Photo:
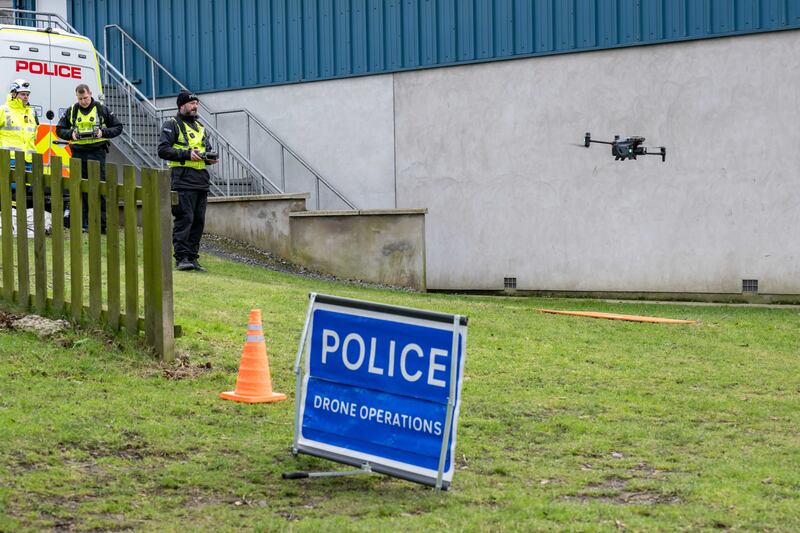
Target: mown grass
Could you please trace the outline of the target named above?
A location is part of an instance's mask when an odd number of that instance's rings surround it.
[[[39,340],[27,333],[0,331],[0,531],[56,529],[173,531],[316,530],[664,530],[738,529],[800,531],[800,311],[796,308],[623,304],[581,300],[474,297],[389,291],[305,279],[206,257],[209,274],[175,272],[175,314],[186,335],[177,342],[183,358],[177,365],[159,365],[133,341],[80,330],[57,340]],[[317,458],[291,456],[294,388],[293,363],[310,291],[465,314],[471,318],[457,451],[458,467],[451,491],[437,495],[427,488],[380,475],[283,482],[280,473],[296,469],[325,470],[340,467]],[[275,389],[290,395],[287,403],[246,405],[219,400],[216,393],[233,388],[249,308],[262,308]],[[604,311],[699,319],[699,325],[685,326],[628,323],[540,314],[538,307]]]

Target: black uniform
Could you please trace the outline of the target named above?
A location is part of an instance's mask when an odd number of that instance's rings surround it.
[[[171,177],[171,189],[177,192],[179,203],[171,208],[174,219],[173,230],[173,244],[174,256],[178,264],[184,259],[195,264],[199,256],[199,245],[203,233],[210,180],[208,170],[186,167],[173,167]],[[178,141],[179,131],[189,133],[198,131],[196,119],[178,114],[164,122],[160,135],[158,154],[160,158],[170,161],[186,162],[191,160],[191,151],[187,148],[173,148]],[[213,151],[209,138],[206,135],[203,141],[205,151]]]
[[[101,129],[103,136],[101,142],[85,144],[70,143],[72,155],[82,161],[82,170],[83,178],[88,178],[87,161],[92,160],[100,162],[100,180],[105,182],[105,169],[106,155],[109,150],[109,139],[122,134],[123,125],[109,108],[92,99],[91,104],[84,109],[77,102],[62,116],[56,127],[56,133],[59,138],[72,141],[72,135],[76,128],[74,124],[77,113],[88,115],[96,106]],[[88,194],[83,192],[82,223],[83,229],[88,227]],[[101,227],[104,232],[106,224],[106,213],[105,198],[101,196]]]

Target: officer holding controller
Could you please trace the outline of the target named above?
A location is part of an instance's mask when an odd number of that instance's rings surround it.
[[[100,165],[100,180],[105,182],[105,170],[106,156],[109,150],[109,139],[116,137],[122,133],[124,127],[111,110],[95,100],[89,87],[85,84],[79,84],[76,88],[77,103],[67,110],[60,119],[56,127],[56,134],[59,138],[70,141],[72,156],[81,160],[82,174],[84,178],[88,177],[87,161],[98,161]],[[83,192],[82,212],[82,226],[84,230],[88,227],[88,194]],[[101,230],[104,234],[106,230],[106,211],[105,198],[101,196]]]
[[[203,234],[210,178],[206,165],[218,163],[218,154],[214,152],[204,127],[198,119],[199,97],[183,89],[177,97],[178,112],[175,117],[166,120],[163,124],[158,147],[159,158],[166,159],[171,170],[171,189],[177,192],[179,203],[171,208],[174,220],[173,229],[173,246],[176,268],[181,271],[206,271],[198,262],[200,241]]]

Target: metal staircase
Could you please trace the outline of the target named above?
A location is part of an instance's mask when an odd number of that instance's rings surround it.
[[[284,193],[288,188],[307,187],[311,197],[309,208],[324,209],[357,209],[354,205],[247,109],[217,111],[200,102],[200,116],[213,145],[220,155],[220,163],[208,167],[211,178],[211,194],[217,196],[231,196]],[[120,26],[113,24],[104,28],[103,53],[97,52],[101,78],[103,85],[103,102],[118,116],[125,126],[123,134],[111,141],[131,163],[140,167],[161,167],[165,164],[157,155],[157,146],[162,123],[176,113],[175,107],[159,106],[158,78],[167,77],[171,92],[186,87]],[[56,14],[14,9],[0,10],[0,22],[43,28],[56,28],[72,33],[79,34],[75,28]],[[220,131],[218,124],[220,117],[233,113],[240,114],[246,127],[246,147],[242,151]],[[128,78],[126,50],[138,51],[137,61],[144,60],[149,72],[149,84]],[[119,54],[121,71],[110,61],[108,35],[112,30],[119,33]],[[251,155],[251,141],[255,137],[270,148]]]
[[[116,69],[104,56],[98,53],[104,94],[104,102],[118,116],[125,126],[122,135],[114,140],[117,148],[131,161],[139,166],[160,167],[165,163],[157,157],[157,148],[162,124],[168,118],[174,115],[174,111],[157,107],[136,88],[130,80]],[[220,163],[208,167],[211,178],[211,194],[217,196],[232,196],[281,193],[284,191],[258,169],[215,128],[205,120],[204,125],[213,146],[220,154]]]
[[[216,110],[201,101],[199,107],[200,118],[211,136],[213,145],[221,153],[220,163],[209,169],[212,173],[212,179],[217,187],[216,194],[223,196],[286,192],[289,181],[293,181],[294,191],[298,191],[298,186],[310,188],[299,192],[310,192],[311,205],[317,209],[356,209],[355,205],[324,178],[273,132],[247,109]],[[103,45],[103,57],[107,60],[111,55],[120,56],[121,76],[136,92],[140,98],[149,98],[148,104],[159,114],[160,119],[155,130],[158,135],[164,119],[175,114],[177,110],[174,106],[158,106],[158,85],[160,79],[165,78],[170,87],[170,92],[188,88],[119,25],[111,24],[104,26]],[[240,114],[242,119],[237,121],[237,129],[245,131],[239,144],[232,143],[221,131],[218,124],[220,116]],[[148,80],[130,81],[127,75],[127,64],[133,60],[144,61]],[[141,132],[142,146],[147,140],[147,126],[142,126],[130,105],[123,101],[120,109],[127,106],[131,115],[130,119],[137,133]],[[116,52],[110,51],[110,43],[117,41],[108,38],[112,31],[119,35]],[[262,145],[255,154],[250,152],[253,138],[258,138]],[[110,79],[104,85],[119,85],[119,81]],[[140,84],[149,95],[145,96],[138,88]],[[137,51],[139,56],[131,58]]]

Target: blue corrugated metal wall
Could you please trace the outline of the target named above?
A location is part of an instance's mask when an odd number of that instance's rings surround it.
[[[197,92],[315,80],[473,62],[766,31],[800,28],[800,0],[137,0],[67,0],[70,23],[93,40],[102,52],[103,26],[113,23],[121,25],[188,86]],[[126,65],[133,78],[142,79],[142,88],[150,88],[149,75],[142,56],[127,48]],[[161,94],[174,93],[177,89],[162,76],[156,91]],[[118,39],[108,48],[111,59],[119,66],[121,57]]]

